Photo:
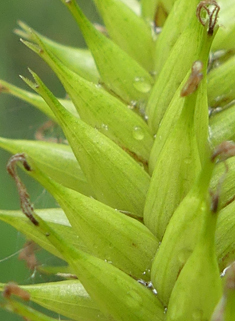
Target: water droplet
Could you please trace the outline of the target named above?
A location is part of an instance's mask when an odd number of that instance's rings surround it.
[[[110,260],[105,259],[104,261],[107,263],[112,264],[112,261]]]
[[[104,124],[101,125],[101,126],[103,130],[108,131],[108,125]]]
[[[135,126],[133,130],[133,137],[137,140],[143,140],[144,136],[144,132],[142,128],[138,126]]]
[[[156,296],[158,293],[156,289],[154,288],[153,287],[152,291]]]
[[[97,83],[96,85],[95,83],[96,88],[101,89],[102,87],[101,83]]]
[[[185,263],[189,257],[192,252],[192,251],[188,249],[184,249],[180,251],[178,255],[178,260],[181,262],[179,263],[185,264]]]
[[[143,77],[136,77],[133,84],[136,89],[140,92],[144,93],[148,93],[151,89],[152,86],[151,86],[150,82]]]
[[[138,102],[133,100],[129,102],[131,103],[128,105],[127,104],[128,109],[133,110],[135,110],[137,108]]]

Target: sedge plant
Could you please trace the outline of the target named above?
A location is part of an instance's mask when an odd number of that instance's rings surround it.
[[[77,22],[89,49],[72,48],[57,43],[20,22],[17,32],[24,44],[46,62],[59,78],[67,94],[65,99],[57,98],[34,71],[29,70],[31,77],[22,79],[34,92],[19,88],[5,81],[0,80],[0,91],[22,99],[43,112],[62,129],[65,139],[59,142],[46,141],[42,133],[33,141],[0,137],[0,147],[13,154],[7,165],[7,170],[14,180],[19,193],[21,210],[9,211],[0,209],[0,218],[27,236],[29,249],[35,243],[64,261],[64,266],[50,269],[63,276],[64,280],[30,285],[0,284],[3,296],[1,303],[2,308],[10,310],[31,321],[51,321],[55,319],[32,308],[26,301],[31,301],[61,315],[63,320],[86,321],[231,321],[235,319],[235,200],[235,145],[232,141],[235,137],[235,41],[235,2],[230,0],[93,0],[105,25],[97,26],[87,19],[76,0],[61,0]],[[30,190],[26,189],[17,169],[17,165],[50,192],[58,204],[57,208],[35,210],[30,201]]]

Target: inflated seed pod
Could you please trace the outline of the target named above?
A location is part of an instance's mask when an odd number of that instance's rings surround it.
[[[57,59],[48,49],[46,44],[34,33],[32,36],[38,46],[28,43],[26,43],[29,47],[41,56],[50,66],[54,70],[74,104],[82,120],[93,127],[99,129],[99,131],[113,140],[124,149],[132,153],[144,163],[148,161],[149,155],[153,142],[153,137],[145,121],[138,115],[128,108],[125,104],[102,88],[102,86],[98,86],[84,79],[70,70]],[[140,134],[140,139],[136,138]]]
[[[229,106],[212,114],[209,121],[210,129],[210,140],[214,147],[215,146],[226,140],[234,140],[235,138],[235,104],[231,104],[231,106]]]
[[[198,65],[199,70],[190,70],[185,77],[176,91],[163,117],[158,129],[151,152],[149,162],[149,171],[151,175],[159,155],[166,141],[169,134],[173,129],[182,110],[185,101],[181,98],[180,94],[187,81],[189,77],[194,77],[199,80],[203,73],[203,78],[200,83],[198,87],[198,91],[195,109],[195,127],[198,143],[198,147],[200,151],[200,156],[202,164],[205,156],[204,154],[206,150],[206,144],[208,137],[208,113],[207,90],[207,69],[209,53],[211,45],[213,39],[205,29],[204,36],[201,40],[201,45],[198,49],[197,56],[199,61],[201,61],[202,65]]]
[[[174,286],[170,299],[167,312],[167,321],[180,321],[185,320],[189,321],[200,320],[210,320],[213,312],[222,294],[222,286],[215,249],[215,235],[217,216],[217,199],[216,196],[211,205],[207,199],[204,210],[202,213],[202,226],[198,241],[191,255],[182,269]]]
[[[170,54],[173,47],[180,36],[185,29],[190,24],[192,17],[194,18],[196,10],[196,7],[201,0],[194,0],[190,1],[187,0],[175,1],[172,10],[171,10],[162,30],[157,40],[155,45],[154,56],[154,69],[157,78],[162,69]],[[161,2],[166,6],[166,1],[158,1]],[[172,0],[169,2],[173,2]]]
[[[111,316],[118,321],[129,321],[130,319],[134,321],[142,321],[146,320],[157,321],[162,321],[164,318],[164,310],[162,305],[155,294],[149,288],[145,287],[128,275],[111,264],[76,248],[68,242],[47,225],[41,218],[32,211],[32,207],[27,207],[25,212],[35,226],[42,234],[46,235],[48,239],[61,253],[72,268],[75,273],[90,296],[95,302],[100,310],[107,316]],[[30,165],[26,160],[25,166],[27,170],[31,170]]]
[[[201,229],[203,214],[205,210],[205,200],[208,196],[209,184],[214,166],[212,162],[208,161],[204,166],[202,172],[194,185],[182,202],[180,204],[174,213],[168,225],[162,241],[158,250],[154,258],[151,270],[151,280],[158,293],[160,299],[167,307],[172,290],[180,272],[193,250],[198,240],[198,236]]]
[[[151,26],[146,23],[142,17],[138,16],[125,4],[118,0],[93,0],[101,15],[108,33],[112,40],[121,48],[126,52],[134,59],[144,68],[149,71],[153,71],[153,48],[154,42],[153,40]]]
[[[226,163],[220,163],[215,167],[210,184],[210,191],[215,192],[219,183],[221,181],[221,177],[223,179],[220,190],[220,207],[223,208],[227,206],[229,204],[234,200],[235,192],[234,176],[235,174],[235,157],[232,157],[227,160],[226,159]]]
[[[201,62],[196,62],[193,66],[193,71],[180,94],[186,97],[181,97],[184,103],[181,113],[173,129],[169,134],[159,154],[155,165],[146,199],[144,213],[144,221],[147,227],[161,240],[171,217],[179,204],[193,185],[201,169],[201,165],[195,128],[195,109],[197,98],[197,87],[202,77],[201,72]],[[193,76],[196,69],[195,77]]]
[[[32,163],[29,174],[48,190],[54,197],[64,211],[73,229],[82,240],[90,252],[94,255],[111,263],[136,279],[144,279],[149,280],[150,276],[148,272],[150,269],[152,259],[158,247],[159,242],[155,236],[139,221],[124,214],[106,205],[91,198],[64,187],[58,184],[45,175]]]
[[[225,62],[210,71],[208,75],[208,102],[210,107],[214,107],[226,105],[230,102],[235,99],[235,56],[233,56]]]
[[[27,83],[30,86],[43,97],[55,114],[74,153],[88,182],[92,188],[97,199],[116,209],[130,212],[134,215],[142,217],[145,200],[149,185],[150,177],[141,166],[118,146],[108,138],[99,132],[71,114],[64,108],[47,88],[36,74],[32,73],[35,80],[36,84],[24,79]]]
[[[97,30],[95,28],[92,24],[85,16],[75,0],[65,1],[67,0],[62,0],[74,17],[94,58],[98,70],[102,80],[108,88],[119,96],[125,101],[129,103],[134,101],[141,104],[145,103],[148,97],[151,87],[153,83],[153,79],[149,73],[124,51],[108,38]],[[138,86],[140,78],[142,81],[142,86]],[[136,82],[138,83],[136,87]]]
[[[195,15],[193,15],[189,24],[183,31],[173,47],[152,89],[146,108],[146,114],[148,117],[148,122],[151,129],[154,134],[158,131],[159,125],[173,97],[175,92],[188,72],[194,61],[198,59],[198,51],[201,51],[201,46],[204,46],[205,32],[212,40],[217,29],[216,24],[217,19],[214,17],[212,12],[208,11],[208,16],[207,18],[210,22],[209,26],[201,17],[202,12],[197,7],[195,3],[193,4]],[[189,48],[186,52],[181,50],[185,47]]]

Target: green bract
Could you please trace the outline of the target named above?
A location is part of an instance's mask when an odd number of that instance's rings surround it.
[[[235,223],[235,145],[232,141],[235,136],[234,76],[235,72],[234,18],[235,4],[233,0],[164,0],[93,0],[103,20],[104,26],[93,25],[81,10],[79,0],[61,0],[75,18],[89,49],[73,48],[59,44],[35,31],[21,21],[16,33],[22,37],[22,42],[46,62],[59,78],[69,98],[58,99],[36,73],[30,70],[33,80],[20,76],[35,93],[17,87],[0,79],[0,92],[12,95],[29,103],[44,113],[62,129],[65,139],[58,143],[50,141],[41,133],[36,135],[37,140],[0,138],[0,147],[13,154],[7,165],[8,171],[15,181],[20,196],[21,210],[9,211],[0,208],[0,219],[16,228],[28,238],[52,254],[64,260],[64,266],[35,266],[42,273],[50,273],[73,279],[32,285],[0,284],[3,297],[0,303],[2,307],[33,321],[51,321],[56,320],[34,309],[25,302],[30,300],[72,321],[231,321],[235,319],[234,297]],[[16,164],[39,183],[57,200],[58,208],[34,210],[29,195],[18,173]]]

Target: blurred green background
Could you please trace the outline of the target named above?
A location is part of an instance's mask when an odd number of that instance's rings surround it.
[[[7,0],[1,0],[0,13],[0,78],[18,86],[28,89],[19,77],[19,75],[29,76],[27,68],[29,67],[39,75],[57,96],[64,97],[65,93],[59,82],[43,61],[28,49],[19,41],[19,37],[12,32],[17,26],[17,21],[22,20],[41,33],[59,42],[70,45],[85,47],[82,36],[75,22],[63,4],[58,0],[15,0],[11,1]],[[33,139],[36,131],[48,118],[26,103],[4,94],[0,94],[0,135],[4,137],[24,139]],[[32,274],[32,271],[28,271],[24,262],[18,260],[18,254],[10,256],[20,250],[25,242],[25,238],[14,229],[0,221],[0,282],[6,282],[13,281],[26,284],[45,281],[44,276]],[[6,165],[10,155],[0,149],[0,209],[19,209],[19,200],[15,185],[12,179],[6,172]],[[55,203],[48,193],[37,184],[24,175],[20,174],[29,191],[31,199],[34,204],[35,208],[52,207]],[[91,0],[77,0],[89,18],[94,21],[98,21],[98,17]],[[9,321],[17,321],[22,320],[22,318],[0,309],[0,320]],[[46,256],[43,259],[50,264],[50,257]]]

